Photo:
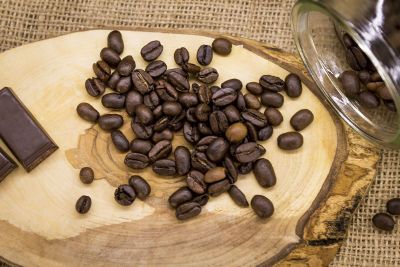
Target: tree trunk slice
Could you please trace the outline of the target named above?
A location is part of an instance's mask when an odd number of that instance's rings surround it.
[[[297,57],[254,41],[228,36],[235,44],[231,55],[227,57],[215,55],[211,65],[221,73],[216,85],[227,79],[237,77],[244,83],[257,81],[262,74],[271,74],[284,78],[289,71],[300,75],[304,84],[302,96],[297,101],[285,97],[285,103],[281,110],[284,115],[284,123],[275,129],[271,139],[263,143],[267,150],[266,156],[274,165],[278,181],[272,189],[262,189],[251,174],[241,177],[237,183],[249,200],[256,194],[265,195],[273,201],[276,211],[269,220],[258,219],[251,208],[238,208],[227,194],[211,199],[200,215],[194,219],[182,222],[175,220],[174,211],[167,206],[167,197],[182,184],[182,177],[164,178],[156,175],[149,169],[138,172],[126,168],[123,163],[124,154],[118,153],[111,143],[109,134],[77,117],[75,109],[80,102],[89,102],[102,113],[123,113],[106,110],[99,100],[88,96],[84,88],[84,80],[93,75],[91,65],[99,59],[99,52],[106,44],[107,30],[94,30],[70,34],[22,46],[0,54],[0,80],[3,86],[11,86],[60,147],[58,151],[28,175],[20,168],[0,184],[0,255],[8,261],[19,265],[40,266],[60,266],[161,265],[166,266],[189,265],[194,266],[283,265],[299,264],[310,265],[327,265],[333,258],[345,237],[350,218],[372,181],[379,151],[345,126],[330,110]],[[175,48],[186,46],[194,63],[197,49],[201,44],[210,44],[217,34],[202,32],[136,29],[122,32],[125,43],[124,55],[133,54],[138,68],[145,68],[145,63],[139,55],[140,48],[149,41],[157,39],[165,46],[161,58],[170,68],[175,66],[173,55]],[[288,152],[278,149],[276,139],[279,134],[290,130],[289,119],[300,108],[308,108],[316,115],[313,124],[303,131],[304,146],[296,152]],[[152,185],[152,195],[144,202],[137,199],[131,207],[121,207],[112,199],[115,187],[125,182],[134,173],[140,173]],[[78,215],[74,208],[76,200],[83,194],[92,196],[92,208],[87,215]],[[78,178],[79,168],[90,165],[95,171],[96,181],[89,186],[82,184]],[[125,123],[122,130],[129,138],[133,138],[129,119],[124,113]],[[173,145],[186,144],[181,134],[176,134]]]

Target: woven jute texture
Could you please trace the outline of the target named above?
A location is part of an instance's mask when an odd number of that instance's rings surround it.
[[[253,39],[267,43],[291,52],[296,52],[292,38],[290,24],[290,12],[295,0],[232,0],[228,1],[206,0],[166,0],[162,1],[146,0],[135,1],[97,0],[93,1],[83,0],[0,0],[0,52],[27,43],[83,29],[106,27],[113,27],[117,28],[121,26],[209,30]],[[388,199],[400,196],[400,153],[384,150],[378,168],[378,175],[369,193],[356,213],[350,226],[348,238],[331,266],[400,266],[400,227],[396,226],[395,230],[390,234],[377,231],[371,226],[371,218],[374,213],[385,210],[385,204]]]

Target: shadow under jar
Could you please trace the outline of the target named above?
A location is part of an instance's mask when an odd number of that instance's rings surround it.
[[[400,120],[398,112],[400,108],[400,0],[353,0],[349,1],[337,0],[298,0],[292,11],[292,24],[296,45],[307,68],[323,94],[337,112],[352,128],[371,141],[380,145],[391,148],[400,148]],[[356,94],[350,94],[343,82],[341,74],[347,71],[352,72],[360,77],[360,88],[356,90]],[[382,86],[386,87],[383,93],[370,85],[367,86],[368,82],[378,81],[377,87]],[[365,103],[365,95],[373,97],[372,101]],[[355,59],[357,64],[351,61]]]

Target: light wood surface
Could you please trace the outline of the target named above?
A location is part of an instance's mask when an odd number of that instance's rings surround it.
[[[342,125],[320,100],[315,86],[306,75],[304,68],[296,57],[264,46],[256,42],[239,38],[230,38],[235,44],[231,55],[227,57],[215,55],[212,64],[220,73],[217,84],[227,79],[237,77],[244,83],[258,80],[262,74],[271,74],[284,78],[289,71],[299,73],[304,83],[302,96],[295,101],[286,97],[281,111],[284,115],[284,123],[275,129],[271,139],[262,143],[268,151],[265,155],[273,164],[278,180],[274,188],[264,189],[259,186],[252,174],[240,177],[237,183],[249,200],[257,193],[271,198],[275,206],[275,214],[268,220],[259,220],[250,208],[238,208],[227,194],[211,199],[198,218],[183,222],[177,221],[172,210],[167,205],[167,197],[182,184],[182,177],[168,178],[157,176],[150,169],[136,173],[123,165],[124,154],[118,153],[111,143],[109,134],[82,120],[76,115],[75,108],[81,102],[89,102],[102,113],[123,113],[108,110],[101,106],[100,99],[91,98],[84,89],[84,80],[92,75],[91,64],[99,59],[99,52],[106,44],[107,30],[95,30],[75,33],[22,46],[0,54],[0,85],[12,87],[58,145],[60,149],[30,174],[25,173],[21,167],[0,184],[0,256],[16,264],[35,266],[103,266],[118,265],[209,266],[270,265],[274,263],[289,265],[295,262],[316,262],[327,264],[340,246],[349,219],[372,180],[378,155],[377,150]],[[148,42],[157,39],[164,45],[164,51],[160,58],[170,67],[176,67],[172,55],[176,48],[186,46],[191,54],[190,62],[195,62],[195,54],[200,44],[211,44],[214,34],[195,32],[147,32],[138,30],[122,32],[125,43],[124,55],[133,54],[139,69],[146,65],[140,56],[140,48]],[[303,131],[304,145],[299,151],[287,152],[278,149],[276,139],[279,134],[290,130],[289,118],[301,108],[309,108],[315,115],[314,123]],[[152,186],[151,197],[144,202],[137,199],[132,206],[123,207],[114,202],[113,195],[116,186],[127,182],[129,175],[140,173]],[[74,210],[75,202],[83,193],[92,197],[92,207],[88,214],[81,216]],[[79,168],[89,166],[95,170],[96,180],[92,185],[83,185],[78,178]],[[122,130],[131,140],[130,119],[124,114],[125,123]],[[180,133],[175,136],[173,145],[186,144]]]

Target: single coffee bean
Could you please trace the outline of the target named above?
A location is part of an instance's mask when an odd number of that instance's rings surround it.
[[[153,86],[154,82],[153,78],[146,72],[144,70],[138,69],[133,71],[131,77],[133,84],[137,91],[141,93],[143,95],[153,90]]]
[[[152,61],[159,57],[161,54],[163,50],[163,45],[161,45],[160,41],[156,40],[154,41],[152,41],[147,44],[142,48],[140,53],[144,60],[148,61]]]
[[[181,187],[170,196],[168,200],[169,203],[172,208],[176,208],[177,207],[181,204],[189,201],[193,199],[193,193],[186,187]]]
[[[203,69],[198,73],[197,78],[200,81],[207,84],[210,84],[216,81],[217,80],[219,76],[218,72],[215,68],[207,67]]]
[[[198,83],[194,82],[192,84],[192,89],[193,93],[197,94],[199,90],[200,86]]]
[[[116,70],[112,72],[111,76],[107,82],[107,86],[114,90],[116,89],[117,84],[120,80],[122,76],[119,74],[117,70]]]
[[[285,79],[285,90],[287,95],[292,98],[296,98],[300,96],[302,92],[302,84],[300,79],[299,76],[293,73],[290,73]]]
[[[392,100],[392,97],[390,91],[389,91],[387,86],[385,85],[383,86],[381,86],[377,88],[377,93],[380,98],[384,100]]]
[[[208,125],[207,123],[201,122],[197,125],[199,131],[201,135],[205,136],[212,135],[213,133],[211,129]]]
[[[258,139],[259,141],[263,141],[267,140],[272,136],[273,132],[273,127],[270,125],[265,126],[267,127],[261,128],[258,132]]]
[[[247,136],[246,138],[248,139],[247,141],[254,142],[256,142],[258,139],[258,130],[253,124],[249,122],[245,122],[245,123],[247,130]],[[246,139],[243,140],[245,141],[247,140]]]
[[[164,114],[170,116],[174,116],[179,115],[182,111],[182,107],[180,103],[179,102],[167,101],[162,104],[162,110]]]
[[[279,92],[284,90],[285,86],[285,82],[281,79],[278,77],[270,75],[264,75],[260,78],[259,83],[263,89],[273,92]]]
[[[184,92],[186,93],[181,93],[179,96],[179,100],[178,100],[181,105],[186,108],[197,106],[199,102],[198,99],[197,95],[194,93]]]
[[[198,194],[203,194],[206,192],[207,188],[207,186],[204,180],[204,175],[200,172],[196,170],[193,170],[188,173],[186,180],[188,187],[194,192]]]
[[[197,95],[198,93],[198,100],[203,103],[207,103],[206,104],[210,103],[212,95],[211,92],[210,88],[206,85],[200,85],[199,88]]]
[[[129,149],[129,142],[123,133],[119,130],[115,130],[111,132],[111,139],[116,148],[121,152],[127,152]]]
[[[135,61],[132,56],[128,55],[129,56],[124,57],[118,65],[117,69],[118,73],[122,76],[130,76],[134,69],[135,69],[136,65]]]
[[[216,197],[229,190],[231,186],[228,179],[224,179],[209,185],[207,190],[208,194],[212,197]]]
[[[206,152],[207,149],[210,144],[215,140],[219,138],[220,137],[209,135],[204,137],[197,142],[196,147],[195,146],[196,151],[202,152]]]
[[[166,159],[162,159],[155,161],[152,165],[152,171],[162,176],[172,176],[176,175],[176,164],[174,160]]]
[[[238,171],[232,159],[228,156],[226,156],[223,161],[223,167],[225,168],[227,175],[227,177],[232,185],[234,183],[237,181],[238,175]]]
[[[84,214],[88,212],[91,207],[91,198],[89,196],[83,195],[77,200],[75,207],[77,212],[81,214]]]
[[[389,111],[396,112],[397,110],[396,106],[393,100],[383,100],[383,102],[386,107]]]
[[[195,115],[198,121],[200,121],[204,122],[209,120],[209,117],[211,113],[211,107],[205,103],[202,103],[198,105],[195,110]]]
[[[125,165],[133,169],[142,169],[146,168],[149,164],[149,159],[146,155],[139,153],[133,152],[127,154],[124,161]]]
[[[106,87],[102,81],[100,79],[96,78],[89,78],[91,79],[87,79],[85,83],[85,87],[88,94],[94,97],[96,97],[101,96],[104,92]]]
[[[156,92],[161,99],[165,101],[177,101],[178,99],[178,93],[177,91],[171,84],[164,80],[157,80],[155,88]]]
[[[155,109],[159,104],[160,106],[161,101],[159,97],[155,91],[152,91],[144,95],[143,100],[144,104],[152,110]]]
[[[237,122],[229,126],[230,127],[226,130],[225,135],[228,141],[232,143],[238,143],[242,142],[247,135],[248,132],[247,129],[246,125],[241,122]]]
[[[361,70],[363,71],[358,72],[358,76],[360,81],[364,84],[368,84],[371,80],[371,76],[369,72],[365,70]]]
[[[210,86],[211,94],[212,95],[216,92],[221,89],[221,88],[215,85],[211,85],[213,86]]]
[[[156,119],[156,120],[161,118],[163,115],[162,109],[162,105],[158,105],[158,106],[154,108],[152,112],[153,112],[154,119]]]
[[[281,124],[283,120],[283,117],[281,113],[278,109],[274,108],[267,108],[266,110],[265,108],[264,114],[266,117],[269,124],[273,126],[277,126]]]
[[[225,156],[229,149],[229,144],[224,138],[220,137],[219,137],[209,144],[208,149],[207,147],[206,154],[207,156],[211,161],[216,162],[221,161]]]
[[[226,178],[226,171],[224,167],[217,167],[209,169],[204,176],[204,181],[207,183],[213,183],[222,180]]]
[[[81,169],[79,175],[81,182],[85,184],[91,184],[93,182],[94,178],[94,172],[92,168],[88,167],[85,167]]]
[[[132,91],[131,91],[127,94],[125,102],[125,109],[129,116],[131,116],[135,115],[136,107],[141,104],[143,104],[143,96],[138,91],[134,90]]]
[[[380,99],[373,93],[369,91],[362,91],[362,92],[358,94],[358,99],[361,105],[369,109],[377,108],[380,104]]]
[[[126,99],[125,95],[123,95],[115,93],[108,93],[110,94],[106,94],[103,96],[101,101],[103,106],[107,108],[116,109],[120,109],[124,108]]]
[[[388,212],[393,215],[400,215],[400,198],[393,198],[388,201],[386,205],[387,211]]]
[[[212,95],[212,99],[213,103],[217,106],[225,106],[230,104],[235,101],[238,95],[236,91],[234,89],[230,88],[221,88],[221,89],[216,92],[216,93]]]
[[[237,91],[240,91],[242,89],[243,85],[241,81],[238,79],[235,78],[227,80],[225,82],[221,83],[221,88],[231,88]]]
[[[121,185],[116,189],[114,193],[114,197],[117,202],[118,203],[123,206],[128,206],[132,204],[136,198],[136,194],[134,188],[129,185],[125,184],[124,184],[122,185]]]
[[[183,73],[172,71],[174,72],[169,72],[167,75],[168,80],[175,88],[177,90],[180,92],[188,92],[190,88],[190,85],[185,72],[182,74]]]
[[[183,146],[177,146],[174,152],[174,156],[176,164],[176,170],[178,175],[185,175],[190,171],[191,165],[191,154],[188,148],[187,148]]]
[[[237,147],[235,156],[237,160],[241,163],[253,162],[254,161],[260,157],[262,153],[261,145],[259,145],[255,142],[248,142]]]
[[[205,173],[210,169],[216,167],[216,164],[209,160],[205,154],[201,152],[195,152],[191,154],[191,164],[193,168],[203,173]]]
[[[261,128],[266,126],[268,122],[266,117],[264,114],[257,110],[253,109],[249,109],[241,113],[241,115],[242,119],[249,122],[255,126]]]
[[[171,82],[168,77],[171,73],[174,73],[187,79],[189,78],[189,74],[181,68],[173,68],[171,69],[167,69],[164,74],[163,77],[164,80],[166,80],[171,83]]]
[[[247,162],[249,163],[243,163],[238,166],[238,170],[240,174],[244,175],[250,173],[253,169],[253,163],[251,162]]]
[[[79,116],[83,119],[90,122],[97,122],[97,121],[100,116],[99,112],[91,105],[88,103],[80,103],[77,107],[76,109]]]
[[[121,77],[119,81],[118,81],[116,85],[115,90],[116,91],[122,94],[127,92],[131,90],[133,85],[132,86],[132,82],[131,77],[127,76],[128,77]]]
[[[147,155],[153,146],[153,145],[149,140],[135,139],[131,141],[130,146],[130,151],[133,152],[134,152]]]
[[[160,159],[165,158],[169,156],[172,150],[172,146],[171,141],[167,140],[162,140],[155,144],[148,154],[149,159],[153,162]]]
[[[254,164],[254,168],[253,171],[256,178],[260,186],[267,188],[270,187],[274,186],[276,183],[276,176],[274,170],[274,169],[270,161],[264,158],[259,158],[261,159],[256,160]]]
[[[237,95],[236,103],[235,103],[237,108],[238,108],[239,111],[245,111],[246,109],[246,105],[243,94],[239,91]]]
[[[374,82],[382,81],[382,79],[379,73],[375,71],[376,72],[374,72],[370,75],[370,79],[373,83]],[[363,72],[362,70],[360,73]]]
[[[307,109],[302,109],[295,113],[290,120],[290,124],[296,131],[300,131],[304,129],[309,125],[311,124],[314,118],[314,117],[313,113],[309,110]]]
[[[346,59],[348,63],[352,69],[358,71],[366,68],[368,64],[368,60],[364,53],[357,47],[354,46],[346,50]]]
[[[234,123],[240,121],[240,113],[238,109],[233,105],[227,105],[223,110],[229,122],[230,123]]]
[[[261,104],[260,101],[255,95],[251,94],[246,94],[245,93],[244,98],[246,105],[246,107],[250,109],[254,109],[257,110],[261,108]]]
[[[156,121],[153,126],[153,130],[156,132],[160,132],[165,130],[168,126],[170,122],[170,121],[169,117],[165,116],[163,116]],[[161,111],[162,113],[162,110]]]
[[[344,71],[339,77],[339,79],[342,84],[343,89],[347,95],[352,96],[353,96],[357,95],[360,91],[360,84],[358,76],[356,72],[352,71]]]
[[[155,143],[159,142],[160,141],[165,140],[172,141],[174,136],[174,133],[169,129],[164,129],[163,131],[159,132],[155,132],[152,137],[152,141]]]
[[[300,148],[303,144],[303,137],[300,133],[296,132],[288,132],[278,136],[277,143],[278,143],[278,147],[284,150],[294,150]]]
[[[164,74],[167,69],[167,67],[166,63],[160,60],[156,60],[150,63],[149,63],[145,69],[146,72],[151,76],[154,78],[160,77],[160,76]]]
[[[213,56],[213,54],[212,47],[208,45],[201,45],[198,50],[197,53],[197,59],[198,63],[205,66],[205,65],[209,65],[211,63]]]
[[[243,193],[237,186],[233,185],[232,184],[230,188],[228,191],[229,194],[232,199],[238,206],[243,207],[248,207],[249,205],[248,201],[247,201],[246,197]]]
[[[136,106],[136,117],[139,121],[141,123],[145,125],[151,124],[154,118],[151,109],[144,104],[140,104]]]
[[[373,225],[377,228],[381,230],[387,231],[391,231],[394,229],[395,223],[394,219],[389,214],[383,213],[378,213],[374,215],[372,219]]]
[[[225,56],[230,54],[232,49],[232,44],[229,40],[219,37],[221,38],[216,38],[212,43],[212,48],[214,52],[220,55],[224,55]]]
[[[131,126],[132,129],[136,137],[142,139],[150,139],[153,134],[153,130],[152,126],[148,125],[147,126],[137,122],[132,121]]]
[[[117,52],[110,48],[106,47],[107,48],[103,48],[100,53],[100,58],[104,61],[110,66],[114,68],[116,68],[120,62],[121,60],[119,55]]]
[[[192,108],[188,108],[185,113],[186,120],[191,123],[195,123],[199,122],[196,120],[198,120],[196,116],[196,107],[190,107]]]
[[[251,202],[251,206],[259,218],[265,219],[271,217],[274,212],[274,208],[273,204],[269,199],[264,196],[260,195],[256,195],[252,198]]]
[[[107,46],[119,54],[123,54],[122,53],[124,49],[124,44],[121,32],[120,32],[117,30],[113,30],[108,34],[107,41]]]
[[[181,65],[180,66],[189,61],[189,54],[188,50],[184,47],[182,47],[177,49],[176,49],[174,53],[174,59],[177,65]]]
[[[115,114],[107,114],[100,116],[98,120],[98,123],[101,129],[108,131],[115,130],[119,128],[123,125],[123,119],[121,115]]]
[[[101,81],[106,82],[108,81],[111,75],[111,69],[107,63],[103,61],[98,61],[92,65],[93,69],[93,70],[96,75]]]
[[[255,95],[261,95],[263,91],[263,89],[261,85],[259,83],[255,82],[251,82],[246,85],[246,89],[251,93]]]
[[[193,144],[197,143],[197,142],[200,138],[200,134],[198,128],[197,129],[196,125],[192,125],[191,123],[187,122],[185,122],[183,128],[183,132],[185,140]]]
[[[182,65],[182,69],[186,72],[191,74],[196,75],[201,71],[201,67],[195,64],[194,64],[187,62]]]
[[[134,175],[130,177],[129,181],[129,185],[133,188],[136,193],[137,197],[141,200],[143,200],[147,198],[150,194],[151,192],[151,188],[147,181],[140,176],[136,175]]]
[[[209,121],[212,132],[216,135],[220,135],[224,134],[227,129],[228,129],[229,123],[227,118],[224,112],[220,111],[213,111],[209,117]]]
[[[378,90],[378,88],[383,87],[381,86],[385,86],[384,82],[378,81],[380,82],[370,82],[366,84],[366,88],[371,91],[375,91],[374,92]]]
[[[278,93],[270,92],[264,92],[261,96],[261,103],[266,106],[269,107],[279,108],[283,105],[284,99],[282,95]]]
[[[176,212],[176,218],[180,220],[186,220],[196,216],[200,214],[201,212],[201,207],[199,203],[195,202],[187,202],[189,203],[184,203],[177,207]]]
[[[347,48],[351,48],[352,46],[356,46],[356,44],[352,38],[351,38],[349,34],[345,33],[342,38],[342,41],[345,47]]]
[[[207,194],[202,194],[197,196],[192,199],[192,202],[196,202],[197,203],[201,206],[205,206],[208,203],[209,197]]]

